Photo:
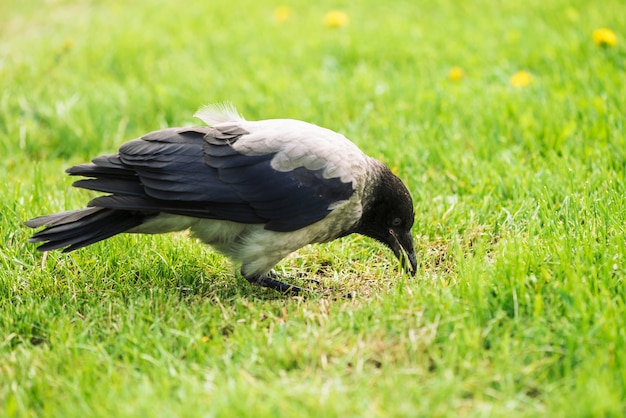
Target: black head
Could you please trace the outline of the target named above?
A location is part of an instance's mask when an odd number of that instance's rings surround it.
[[[375,239],[385,244],[392,250],[403,266],[412,275],[416,274],[417,264],[411,231],[414,221],[413,203],[409,192],[401,180],[392,173],[387,167],[383,167],[372,188],[366,191],[364,197],[364,207],[362,216],[354,231]]]

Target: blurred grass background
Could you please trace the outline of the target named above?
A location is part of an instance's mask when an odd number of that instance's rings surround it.
[[[0,404],[8,416],[617,416],[626,415],[625,203],[625,49],[626,7],[622,1],[501,1],[281,2],[239,0],[188,3],[165,1],[8,1],[0,3],[0,167],[6,179],[0,187],[2,249],[0,261]],[[367,239],[352,236],[331,244],[305,248],[281,264],[287,276],[301,270],[321,281],[333,293],[356,292],[356,300],[340,300],[321,294],[303,301],[247,286],[225,259],[179,235],[159,237],[121,236],[71,254],[37,254],[21,222],[36,215],[84,206],[90,194],[72,189],[62,169],[114,150],[124,141],[158,128],[200,123],[190,115],[202,104],[230,100],[247,119],[300,118],[344,133],[369,154],[386,162],[407,184],[416,202],[415,238],[421,266],[416,280],[401,277],[389,252]],[[596,45],[591,34],[600,27],[616,33],[616,45]],[[332,10],[344,12],[348,23],[331,28],[324,18]]]

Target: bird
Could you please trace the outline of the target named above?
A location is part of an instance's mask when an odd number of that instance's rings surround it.
[[[40,243],[39,251],[61,249],[65,252],[76,250],[121,233],[157,234],[187,230],[196,238],[239,265],[240,274],[250,283],[285,293],[298,294],[305,290],[278,277],[274,267],[286,256],[308,244],[327,242],[355,233],[370,237],[388,246],[399,261],[401,269],[414,276],[418,267],[411,230],[415,217],[412,198],[405,184],[383,163],[368,156],[342,134],[307,122],[291,119],[245,120],[231,103],[219,103],[201,107],[195,114],[205,125],[168,128],[154,131],[122,144],[117,153],[98,156],[89,163],[72,166],[65,171],[71,176],[81,176],[72,186],[104,193],[89,201],[85,208],[40,216],[23,222],[29,228],[43,228],[30,237],[29,242]]]

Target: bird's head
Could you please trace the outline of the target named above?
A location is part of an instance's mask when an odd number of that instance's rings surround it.
[[[366,189],[363,200],[364,206],[361,218],[355,227],[354,232],[376,239],[389,247],[401,263],[402,267],[414,276],[417,269],[417,263],[411,230],[414,220],[413,202],[409,192],[403,182],[384,165],[378,177],[373,180],[372,187]]]

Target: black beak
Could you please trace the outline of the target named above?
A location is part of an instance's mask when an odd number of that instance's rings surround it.
[[[392,238],[390,243],[389,243],[392,250],[400,262],[403,269],[408,272],[411,276],[415,276],[417,269],[417,263],[416,254],[414,248],[413,239],[410,231],[404,232],[398,232],[390,228],[389,232]]]

